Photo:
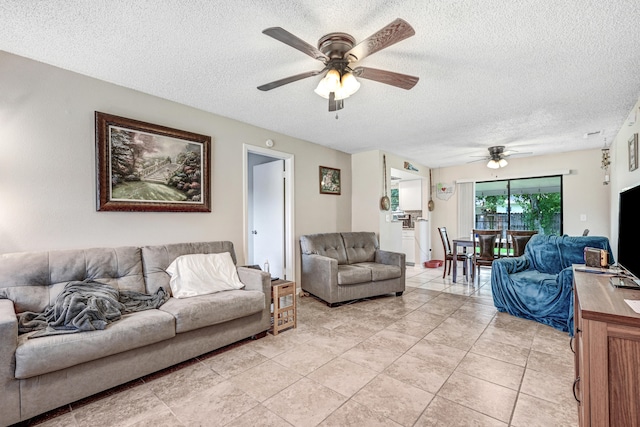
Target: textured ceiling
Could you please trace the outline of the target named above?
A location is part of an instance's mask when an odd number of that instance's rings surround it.
[[[486,153],[490,145],[506,145],[507,149],[536,155],[600,147],[615,137],[640,94],[640,4],[639,0],[581,1],[532,0],[414,1],[380,0],[361,2],[336,1],[264,0],[207,1],[203,0],[48,0],[0,0],[0,49],[237,120],[350,153],[380,149],[431,167],[465,164]],[[327,112],[327,101],[313,93],[320,75],[265,92],[257,90],[256,86],[299,73],[322,69],[322,63],[260,32],[267,27],[280,26],[314,46],[322,35],[335,31],[348,32],[359,42],[400,16],[414,27],[416,35],[364,59],[357,64],[419,76],[420,82],[408,91],[361,78],[362,88],[345,102],[345,108],[337,114]],[[584,139],[585,133],[602,132]]]

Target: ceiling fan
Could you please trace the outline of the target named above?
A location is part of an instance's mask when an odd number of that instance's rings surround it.
[[[405,21],[399,18],[357,44],[351,35],[340,32],[335,32],[324,35],[319,39],[317,48],[307,43],[301,39],[280,27],[273,27],[265,29],[263,33],[296,49],[323,63],[324,68],[295,75],[281,79],[259,86],[259,90],[266,91],[306,78],[318,75],[326,71],[326,75],[320,82],[315,90],[317,94],[329,100],[329,111],[335,111],[344,108],[343,100],[354,93],[359,89],[360,84],[355,77],[367,79],[409,90],[419,81],[418,77],[372,68],[359,66],[354,68],[353,64],[376,52],[414,35],[416,31]]]
[[[530,152],[519,152],[512,150],[505,151],[505,146],[494,146],[488,147],[489,155],[487,156],[481,156],[484,160],[488,160],[487,167],[492,169],[496,169],[504,167],[508,165],[506,158],[515,155],[520,155],[533,154]],[[479,157],[478,155],[473,157]]]

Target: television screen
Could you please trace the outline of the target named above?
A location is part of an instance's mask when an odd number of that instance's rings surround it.
[[[640,205],[640,185],[622,191],[619,197],[618,252],[617,259],[618,265],[632,274],[637,278],[640,278],[640,217],[638,208]]]

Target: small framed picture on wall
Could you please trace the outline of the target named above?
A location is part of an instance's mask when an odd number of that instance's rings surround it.
[[[341,195],[341,188],[340,169],[330,168],[331,167],[319,166],[320,194],[326,194]]]
[[[635,171],[638,167],[638,133],[634,133],[628,142],[629,160],[629,171]]]

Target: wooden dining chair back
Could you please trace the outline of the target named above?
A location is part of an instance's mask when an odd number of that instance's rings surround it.
[[[507,252],[508,256],[518,257],[524,255],[525,246],[533,235],[539,233],[535,230],[507,230]]]
[[[501,236],[502,234],[502,230],[479,230],[473,229],[474,241],[474,251],[472,257],[472,261],[475,272],[474,277],[479,277],[481,266],[490,267],[495,259],[497,259],[501,256],[502,242]]]
[[[451,273],[451,269],[454,257],[456,261],[463,261],[463,274],[467,274],[467,254],[453,254],[453,252],[449,238],[447,232],[446,227],[439,227],[438,230],[442,241],[445,257],[445,261],[443,275],[443,279],[448,274],[452,274]],[[448,272],[447,274],[447,270],[448,265]]]

